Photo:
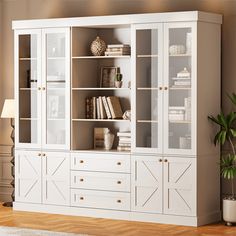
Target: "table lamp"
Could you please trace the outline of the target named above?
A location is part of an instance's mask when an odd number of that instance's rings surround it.
[[[1,118],[10,118],[10,123],[12,128],[11,137],[13,143],[11,151],[12,160],[11,161],[12,165],[11,172],[12,177],[13,175],[13,179],[11,183],[13,190],[11,197],[12,197],[12,202],[8,202],[3,203],[3,206],[10,207],[12,206],[12,203],[14,200],[14,127],[15,109],[15,100],[13,99],[5,99],[5,100],[2,111],[1,116]]]

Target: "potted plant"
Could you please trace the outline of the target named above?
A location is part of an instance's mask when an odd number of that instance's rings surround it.
[[[211,116],[207,117],[212,121],[219,126],[220,129],[215,136],[214,141],[215,145],[219,144],[223,145],[227,142],[230,147],[228,152],[223,154],[220,161],[221,172],[221,176],[231,182],[231,194],[228,196],[223,198],[223,218],[227,225],[232,225],[232,223],[236,223],[236,199],[234,187],[234,181],[236,178],[236,152],[234,142],[236,139],[236,127],[235,129],[236,121],[236,112],[232,111],[226,115],[222,112],[215,117]],[[233,93],[232,96],[229,96],[230,100],[236,105],[236,94]]]
[[[115,77],[115,87],[117,88],[121,88],[122,86],[122,79],[123,77],[121,73],[117,73]]]

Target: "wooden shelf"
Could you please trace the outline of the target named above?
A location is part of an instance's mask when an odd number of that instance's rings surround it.
[[[38,89],[36,88],[21,88],[18,90],[23,91],[36,91]]]
[[[130,122],[130,120],[120,119],[72,119],[72,121],[77,122]]]
[[[158,121],[156,120],[137,120],[137,123],[158,123]]]
[[[27,118],[23,117],[19,119],[22,121],[37,121],[37,118]]]
[[[132,57],[129,55],[123,55],[121,56],[73,56],[72,59],[103,59],[118,58],[123,58],[128,59]]]
[[[169,120],[169,123],[173,123],[182,124],[191,124],[191,121],[189,120]]]
[[[141,54],[137,55],[137,58],[156,58],[159,56],[156,54],[149,55],[147,54]]]
[[[102,90],[117,90],[115,91],[119,90],[117,91],[122,90],[130,90],[130,88],[91,88],[87,87],[89,88],[73,88],[71,89],[76,91],[77,90],[97,90],[95,91]]]
[[[37,58],[32,58],[28,57],[30,58],[20,57],[19,60],[22,61],[26,61],[37,60]]]
[[[170,54],[169,53],[169,57],[191,57],[191,54],[172,54],[174,55]]]
[[[157,87],[137,87],[137,90],[159,90],[159,88]]]

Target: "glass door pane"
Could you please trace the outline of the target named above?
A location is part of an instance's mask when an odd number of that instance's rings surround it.
[[[40,57],[39,53],[40,38],[38,33],[33,34],[20,34],[18,39],[19,45],[19,49],[18,53],[19,57],[18,63],[19,67],[19,92],[18,90],[19,98],[19,121],[19,143],[39,144],[41,140],[40,139],[40,110],[40,92],[38,88],[40,89],[41,84],[40,71]]]
[[[191,143],[192,135],[191,125],[192,123],[191,111],[192,91],[192,56],[191,52],[192,44],[192,27],[185,27],[183,28],[168,28],[169,39],[169,43],[168,47],[169,51],[168,62],[169,60],[168,69],[168,82],[169,86],[168,99],[168,129],[169,133],[168,138],[168,149],[173,149],[190,150],[192,147]]]
[[[66,120],[66,75],[65,77],[66,69],[66,60],[65,45],[66,33],[46,33],[45,38],[46,36],[46,88],[42,87],[46,90],[46,144],[54,144],[65,145],[66,139],[65,140]]]
[[[136,32],[136,148],[145,148],[158,149],[160,146],[160,141],[158,136],[159,129],[159,125],[161,120],[159,111],[160,107],[160,99],[159,84],[161,83],[160,72],[160,58],[161,54],[158,49],[160,33],[158,28],[157,27],[153,28],[137,29]]]

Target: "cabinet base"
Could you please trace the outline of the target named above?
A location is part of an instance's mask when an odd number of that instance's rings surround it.
[[[166,224],[171,224],[189,226],[198,226],[208,224],[214,222],[221,221],[221,211],[213,212],[213,213],[205,216],[199,217],[175,216],[173,215],[155,214],[144,213],[125,211],[119,211],[100,209],[82,208],[65,206],[61,206],[40,204],[25,203],[13,202],[13,210],[18,211],[24,211],[44,213],[58,214],[78,216],[87,217],[91,217],[113,219],[120,220],[137,221],[157,223]]]

